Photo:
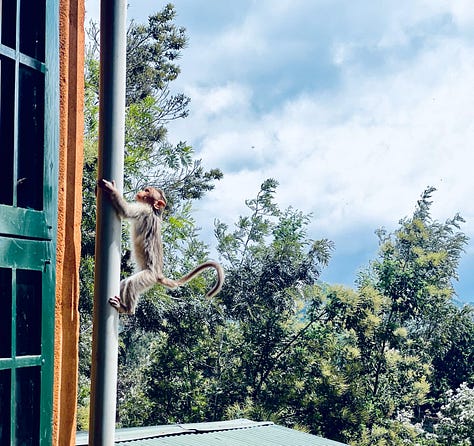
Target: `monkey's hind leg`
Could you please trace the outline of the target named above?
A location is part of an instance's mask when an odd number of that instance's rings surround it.
[[[121,303],[121,300],[119,296],[114,296],[110,298],[109,298],[108,302],[109,302],[111,306],[112,306],[120,313],[125,313],[125,314],[129,313],[129,311],[126,306]]]
[[[121,313],[134,314],[140,294],[152,287],[156,282],[156,277],[151,270],[143,270],[121,281],[120,286],[120,297],[116,296],[109,299],[109,303]]]

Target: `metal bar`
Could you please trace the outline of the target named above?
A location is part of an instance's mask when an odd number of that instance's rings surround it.
[[[20,76],[19,63],[20,41],[20,6],[21,1],[18,1],[16,5],[16,12],[15,47],[14,70],[14,74],[15,78],[14,83],[14,122],[13,151],[13,206],[17,207],[18,197],[17,198],[18,191],[17,184],[19,165],[18,167],[19,155],[18,151],[19,149],[19,93]]]
[[[118,313],[108,302],[109,297],[119,294],[121,230],[121,223],[110,203],[99,188],[97,200],[96,242],[95,257],[95,278],[91,383],[91,405],[89,437],[89,446],[105,446],[114,444],[116,404],[118,348]],[[98,177],[116,181],[117,188],[121,191],[123,187],[123,178],[125,110],[126,24],[126,0],[101,0],[100,37],[100,84]]]
[[[11,334],[12,332],[11,341],[11,353],[13,360],[13,366],[15,361],[17,342],[16,343],[17,331],[17,321],[16,317],[17,309],[17,270],[12,267],[12,280],[11,284],[12,302],[12,317]],[[16,399],[17,391],[16,372],[17,374],[16,367],[11,369],[11,378],[10,411],[11,422],[10,429],[10,435],[11,445],[13,445],[16,437],[16,427],[18,414],[16,408]]]
[[[28,356],[19,356],[11,358],[0,358],[0,370],[10,369],[15,368],[25,367],[42,366],[42,356],[38,355],[30,355]]]

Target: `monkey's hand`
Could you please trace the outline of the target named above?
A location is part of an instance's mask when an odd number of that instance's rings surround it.
[[[98,186],[103,190],[109,194],[116,193],[117,191],[114,180],[110,181],[109,181],[105,179],[101,179],[99,180],[98,181]]]

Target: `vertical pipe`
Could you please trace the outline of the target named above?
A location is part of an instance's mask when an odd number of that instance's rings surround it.
[[[98,190],[97,207],[95,264],[92,364],[91,375],[91,399],[89,441],[90,446],[114,445],[116,406],[118,347],[118,313],[108,302],[109,298],[119,293],[120,266],[121,224],[112,206],[99,188]],[[126,18],[126,0],[101,0],[100,29],[99,151],[98,158],[98,177],[116,181],[117,188],[122,192],[123,186],[123,158],[125,118]]]

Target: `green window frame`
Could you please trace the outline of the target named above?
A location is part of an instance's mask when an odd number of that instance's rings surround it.
[[[0,304],[2,308],[0,315],[0,445],[50,445],[52,441],[52,427],[54,348],[55,278],[58,176],[59,108],[59,0],[0,0]]]

